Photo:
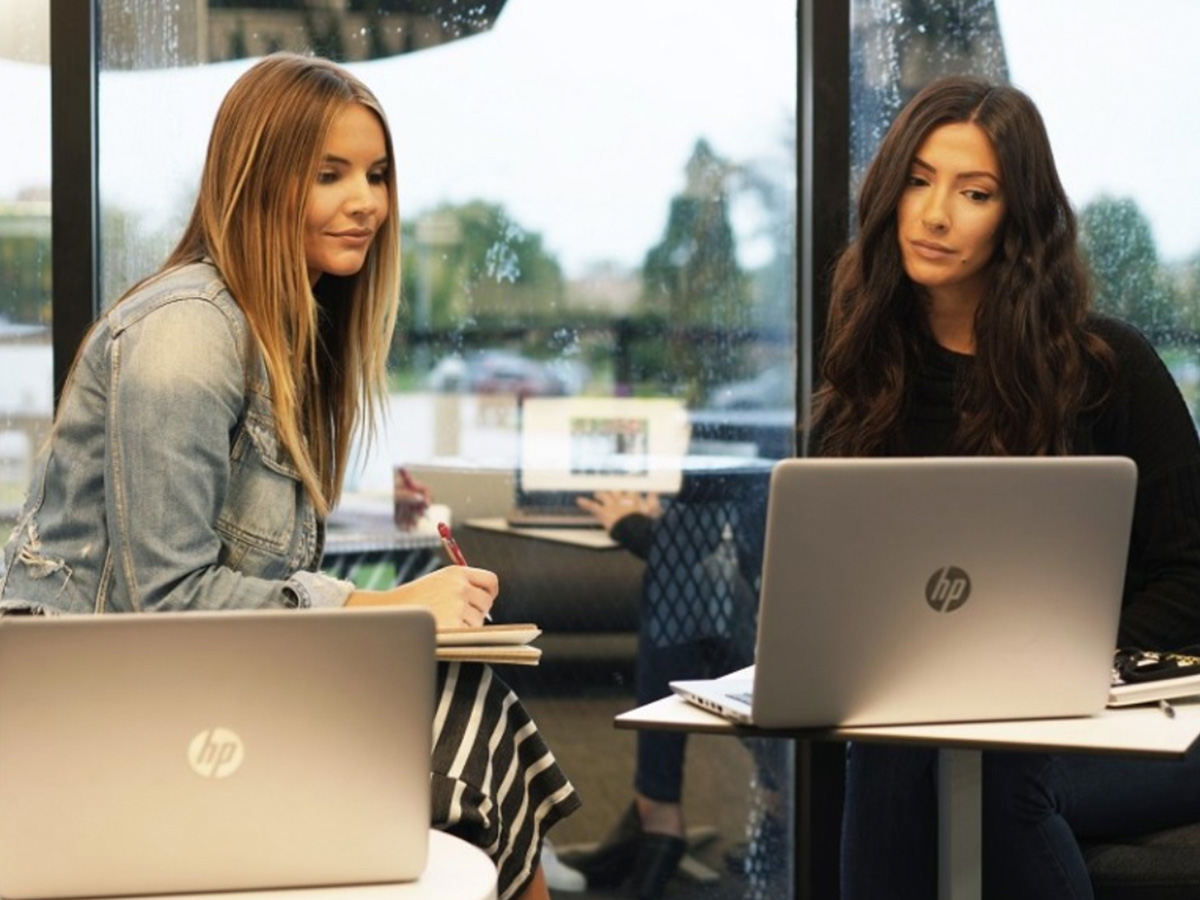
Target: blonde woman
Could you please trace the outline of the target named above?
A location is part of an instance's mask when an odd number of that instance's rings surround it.
[[[389,591],[365,591],[316,571],[324,546],[324,518],[339,499],[353,437],[372,423],[385,393],[385,367],[399,297],[399,240],[394,153],[384,112],[370,90],[342,68],[320,59],[277,53],[256,64],[228,91],[214,124],[197,202],[183,237],[160,271],[135,286],[96,322],[78,354],[24,510],[6,549],[1,605],[51,613],[414,604],[430,608],[440,625],[480,625],[498,592],[492,572],[454,565]],[[464,665],[444,667],[432,769],[434,823],[483,847],[498,864],[501,898],[548,898],[538,859],[545,829],[578,806],[578,799],[521,706],[487,667]]]

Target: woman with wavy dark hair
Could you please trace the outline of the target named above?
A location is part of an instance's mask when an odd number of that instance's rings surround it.
[[[1090,288],[1076,240],[1075,217],[1061,185],[1044,125],[1033,102],[1017,89],[959,76],[932,82],[907,105],[890,128],[861,185],[857,235],[836,265],[810,451],[815,455],[861,456],[1122,454],[1136,461],[1139,478],[1118,644],[1165,651],[1200,644],[1200,443],[1183,398],[1150,343],[1131,325],[1090,313]],[[988,898],[1091,898],[1093,893],[1079,838],[1148,832],[1200,820],[1200,753],[1184,762],[1163,763],[1078,756],[988,753],[984,755],[984,896]],[[845,898],[930,898],[936,895],[936,829],[933,750],[855,744],[849,754],[841,875]]]
[[[1021,188],[1002,192],[1004,211],[989,255],[951,259],[951,270],[977,294],[959,324],[970,327],[964,347],[975,359],[959,389],[963,418],[953,440],[955,449],[966,453],[1065,453],[1078,414],[1097,399],[1104,386],[1089,377],[1088,364],[1109,365],[1112,356],[1103,338],[1085,327],[1090,301],[1086,270],[1077,249],[1075,217],[1058,177],[1050,145],[1038,111],[1019,91],[967,79],[952,79],[926,90],[900,113],[864,178],[858,202],[859,235],[840,259],[835,272],[819,411],[825,433],[824,454],[863,455],[896,450],[897,430],[909,401],[915,364],[920,362],[935,300],[907,275],[897,211],[913,186],[912,162],[925,136],[940,125],[971,123],[988,141],[1007,183]],[[973,201],[996,204],[994,192],[986,201],[978,193]]]

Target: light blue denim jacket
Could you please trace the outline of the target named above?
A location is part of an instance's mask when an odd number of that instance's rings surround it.
[[[315,571],[323,553],[324,531],[287,452],[277,440],[266,372],[254,348],[248,324],[214,267],[202,262],[167,272],[109,310],[90,333],[70,378],[49,443],[39,459],[28,499],[5,550],[5,571],[0,577],[0,607],[50,612],[82,612],[328,606],[343,605],[353,586]]]

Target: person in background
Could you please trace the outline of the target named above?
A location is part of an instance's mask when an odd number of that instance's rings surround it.
[[[396,212],[396,160],[385,115],[373,93],[345,69],[322,59],[279,53],[254,64],[228,91],[215,120],[196,204],[184,235],[161,269],[132,288],[94,324],[77,355],[24,508],[6,548],[0,603],[5,610],[50,614],[181,610],[297,608],[395,604],[427,607],[441,626],[480,626],[498,593],[497,578],[489,571],[454,565],[386,591],[366,591],[316,571],[322,556],[325,518],[338,501],[353,437],[370,429],[386,395],[386,365],[399,299],[399,224]],[[549,898],[538,860],[544,832],[580,802],[522,706],[488,667],[464,664],[440,667],[432,769],[433,824],[481,846],[497,863],[500,898]]]
[[[664,502],[658,495],[606,490],[577,500],[620,546],[647,562],[640,599],[635,693],[639,706],[670,694],[670,680],[723,675],[752,661],[766,489],[764,474],[735,473],[708,477],[686,476],[679,494]],[[678,732],[638,731],[632,803],[595,850],[569,862],[587,878],[589,887],[620,888],[640,900],[658,900],[688,849],[683,804],[686,735]],[[770,883],[781,871],[786,839],[786,814],[778,809],[781,742],[751,741],[763,810],[751,829],[752,837],[730,864],[753,882]]]
[[[1139,477],[1119,638],[1120,646],[1166,650],[1200,643],[1200,443],[1184,401],[1153,347],[1130,325],[1090,312],[1090,287],[1077,243],[1076,220],[1059,179],[1043,121],[1031,99],[1015,88],[959,76],[930,83],[897,115],[863,181],[858,201],[858,232],[836,265],[809,449],[814,456],[1013,455],[1123,455],[1136,461]],[[1091,898],[1093,894],[1079,839],[1154,831],[1200,820],[1200,752],[1181,762],[1138,761],[1074,755],[985,753],[983,769],[983,889],[986,899]],[[936,894],[936,824],[933,750],[854,744],[849,750],[842,861],[844,898],[933,898]]]

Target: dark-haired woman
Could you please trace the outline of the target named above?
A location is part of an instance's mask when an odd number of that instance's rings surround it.
[[[810,449],[814,455],[858,456],[1108,454],[1130,456],[1139,468],[1139,484],[1118,643],[1143,648],[1174,649],[1200,643],[1200,446],[1184,401],[1152,347],[1132,326],[1091,313],[1088,279],[1077,245],[1075,218],[1058,177],[1044,123],[1032,101],[1018,89],[951,77],[928,85],[899,113],[863,181],[858,204],[858,234],[837,263]],[[1200,820],[1200,753],[1183,762],[1153,762],[1046,754],[984,754],[984,896],[990,898],[1089,898],[1093,895],[1079,839],[1146,832]],[[854,744],[849,757],[842,867],[845,898],[933,898],[936,894],[936,820],[932,750]]]

